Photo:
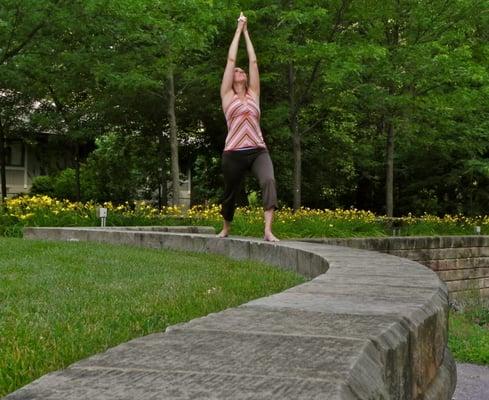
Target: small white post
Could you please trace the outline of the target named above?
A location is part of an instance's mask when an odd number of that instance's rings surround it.
[[[107,208],[101,207],[100,207],[96,209],[97,217],[99,217],[101,220],[101,227],[105,227],[106,225],[106,221],[108,212]]]
[[[27,189],[28,187],[28,153],[27,146],[24,142],[24,189]]]

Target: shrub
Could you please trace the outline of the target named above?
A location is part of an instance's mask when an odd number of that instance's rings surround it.
[[[67,168],[59,173],[55,178],[54,183],[54,189],[55,197],[61,199],[65,199],[74,200],[76,197],[76,174],[74,168]]]
[[[71,168],[68,168],[53,176],[39,176],[34,178],[30,192],[31,195],[44,195],[60,199],[65,199],[74,200],[76,197],[76,181],[75,170]]]
[[[30,191],[30,195],[42,195],[55,196],[54,178],[52,176],[42,175],[34,178],[32,184]]]

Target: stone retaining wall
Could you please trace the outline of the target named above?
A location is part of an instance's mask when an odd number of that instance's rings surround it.
[[[212,235],[92,229],[39,228],[25,230],[24,237],[30,239],[80,240],[217,253],[236,259],[256,260],[292,270],[311,278],[308,282],[274,295],[252,301],[241,306],[168,328],[166,332],[139,338],[74,364],[66,369],[49,374],[8,396],[4,400],[37,399],[55,400],[112,399],[124,400],[147,399],[273,399],[288,400],[335,399],[450,400],[456,383],[455,364],[447,348],[448,291],[446,286],[433,272],[416,262],[382,253],[322,244],[290,241],[273,244],[254,239],[238,238],[219,239]]]
[[[307,239],[308,242],[321,243],[373,250],[394,255],[416,261],[432,269],[447,285],[451,296],[457,296],[469,290],[475,290],[485,297],[489,297],[489,236],[445,236],[443,237],[393,237],[385,238],[313,239]]]

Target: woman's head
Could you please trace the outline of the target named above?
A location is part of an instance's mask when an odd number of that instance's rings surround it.
[[[237,66],[234,70],[233,84],[233,88],[236,85],[240,85],[244,84],[246,89],[248,86],[248,80],[246,72],[242,69],[238,67]]]

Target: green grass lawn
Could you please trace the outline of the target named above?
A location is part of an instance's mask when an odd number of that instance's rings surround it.
[[[221,256],[76,242],[53,242],[31,241],[0,237],[0,397],[51,371],[62,368],[76,361],[136,337],[163,330],[168,326],[241,304],[249,300],[278,292],[305,281],[297,275],[254,262],[236,262]]]

